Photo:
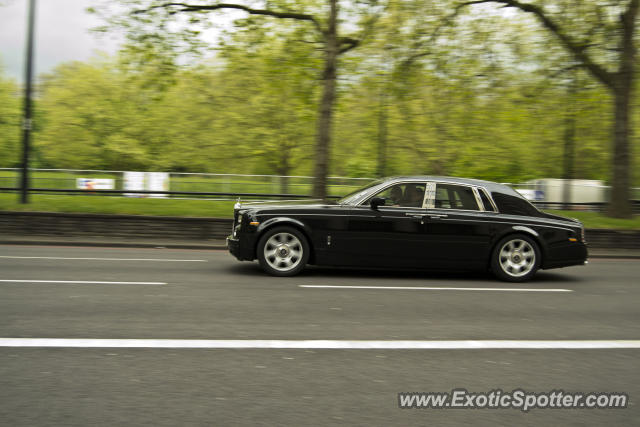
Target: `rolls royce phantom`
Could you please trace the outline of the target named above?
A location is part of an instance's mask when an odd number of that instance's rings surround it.
[[[501,280],[519,282],[530,279],[538,270],[585,264],[588,257],[583,226],[579,221],[542,212],[509,186],[481,180],[429,176],[389,177],[375,181],[335,202],[324,204],[316,202],[289,204],[285,203],[235,204],[232,233],[227,239],[228,250],[239,260],[257,260],[266,273],[277,276],[292,276],[301,272],[307,264],[334,266],[347,266],[452,270],[467,269],[488,269]]]

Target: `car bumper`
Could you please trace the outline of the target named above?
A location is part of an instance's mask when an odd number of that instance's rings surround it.
[[[558,268],[570,266],[587,264],[588,256],[588,251],[587,247],[584,243],[580,242],[572,244],[554,248],[549,251],[547,259],[543,267],[545,269]]]
[[[230,253],[238,259],[240,246],[239,245],[239,240],[234,238],[230,236],[229,235],[226,239],[226,245]]]
[[[238,237],[228,236],[226,239],[226,244],[229,251],[236,258],[241,261],[249,261],[255,259],[255,255],[253,249],[253,244],[247,239],[242,237]]]

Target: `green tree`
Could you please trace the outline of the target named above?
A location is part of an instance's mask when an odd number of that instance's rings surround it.
[[[371,29],[381,10],[377,0],[347,2],[343,0],[344,11],[343,16],[349,16],[359,28],[355,35],[343,36],[339,28],[340,20],[339,15],[340,5],[338,0],[327,0],[320,2],[300,1],[278,1],[268,2],[265,8],[256,8],[239,3],[212,3],[208,4],[173,2],[167,2],[163,0],[140,0],[122,2],[132,11],[125,15],[111,16],[110,24],[126,28],[129,39],[133,45],[145,47],[152,44],[175,47],[181,43],[171,39],[170,28],[178,22],[175,18],[181,16],[188,16],[189,24],[201,24],[207,14],[215,11],[228,10],[240,10],[250,15],[297,21],[310,24],[315,30],[317,41],[321,44],[324,54],[324,62],[321,73],[322,91],[318,107],[317,128],[314,160],[315,168],[314,197],[326,198],[326,188],[329,165],[333,113],[336,96],[336,83],[338,72],[338,57],[358,46]],[[193,43],[200,32],[189,26],[181,28],[178,38],[184,42]]]
[[[233,33],[233,43],[226,43],[219,56],[226,64],[219,76],[225,80],[224,95],[230,100],[227,104],[235,115],[227,120],[230,127],[240,126],[240,135],[234,143],[247,145],[246,151],[255,157],[254,170],[263,173],[274,173],[282,176],[291,175],[295,169],[313,162],[313,127],[316,117],[317,96],[318,90],[315,77],[317,68],[322,63],[322,59],[311,45],[297,41],[308,36],[308,29],[294,25],[287,37],[266,34],[259,30],[242,29]],[[289,191],[287,179],[283,177],[281,190],[285,193]]]
[[[149,162],[148,153],[134,131],[141,117],[140,113],[150,101],[144,92],[137,91],[118,71],[114,64],[105,59],[96,59],[89,63],[75,62],[61,65],[43,79],[39,109],[44,118],[44,124],[42,130],[36,133],[34,142],[42,162],[46,165],[64,168],[77,168],[81,165],[86,168],[103,169],[143,169]]]
[[[112,169],[147,169],[186,172],[249,172],[288,175],[296,169],[307,168],[313,157],[310,152],[317,88],[313,80],[314,67],[294,66],[297,61],[313,63],[316,55],[312,48],[286,39],[268,40],[269,36],[248,32],[233,34],[234,42],[222,47],[218,59],[188,67],[184,66],[173,73],[174,83],[166,86],[153,81],[155,73],[129,59],[130,52],[124,50],[116,57],[96,58],[87,63],[76,62],[62,65],[42,79],[40,110],[45,119],[43,129],[37,133],[36,144],[45,165],[58,167]],[[246,55],[251,44],[254,53]],[[282,189],[287,190],[286,179]]]
[[[444,6],[427,14],[418,14],[415,10],[424,10],[426,1],[391,3],[385,15],[381,18],[370,41],[351,55],[359,60],[350,85],[345,87],[338,110],[336,136],[345,147],[335,147],[338,153],[352,155],[348,165],[343,161],[336,161],[341,173],[374,175],[384,160],[386,173],[426,173],[458,175],[513,182],[544,176],[561,176],[567,107],[566,75],[559,72],[572,58],[554,44],[536,44],[529,41],[538,38],[546,43],[545,34],[523,16],[510,16],[506,19],[499,11],[481,20],[468,20],[456,27],[441,26],[448,12]],[[602,160],[608,157],[605,137],[608,95],[582,76],[580,92],[573,97],[575,112],[576,164],[582,178],[604,178]],[[382,146],[386,147],[386,156],[380,156]]]
[[[636,52],[635,44],[637,16],[640,9],[640,0],[629,0],[622,2],[611,2],[591,0],[572,1],[570,6],[563,3],[558,7],[549,7],[542,1],[530,3],[513,0],[474,0],[460,3],[456,6],[456,10],[469,6],[487,3],[494,3],[514,8],[534,16],[588,72],[611,92],[614,112],[612,170],[611,184],[612,188],[611,199],[608,210],[610,216],[624,218],[631,217],[632,211],[630,202],[631,166],[630,144],[632,132],[632,98],[634,85]],[[597,60],[604,58],[604,63]]]

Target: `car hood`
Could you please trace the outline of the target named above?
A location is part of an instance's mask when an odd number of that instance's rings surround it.
[[[540,212],[542,213],[544,218],[552,219],[561,221],[572,222],[579,226],[582,226],[582,223],[578,220],[574,218],[565,217],[547,213],[545,212]]]
[[[240,202],[235,205],[234,209],[237,211],[249,211],[258,212],[281,211],[317,210],[328,209],[342,209],[346,207],[337,203],[325,202],[318,200],[306,200],[304,201],[285,201],[263,202],[248,202],[244,203]]]

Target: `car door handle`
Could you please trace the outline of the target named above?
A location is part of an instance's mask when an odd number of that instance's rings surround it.
[[[415,219],[422,220],[424,218],[424,214],[407,213],[404,215],[409,216]]]
[[[422,225],[424,225],[424,215],[419,214],[416,214],[412,215],[412,217],[414,220],[414,221],[418,222]]]
[[[428,217],[432,219],[439,219],[446,218],[449,216],[445,214],[429,214]]]

